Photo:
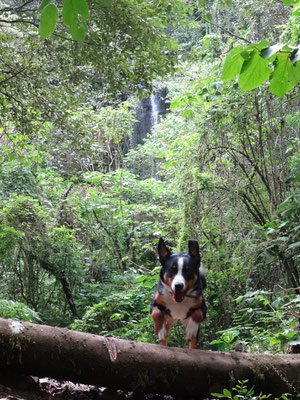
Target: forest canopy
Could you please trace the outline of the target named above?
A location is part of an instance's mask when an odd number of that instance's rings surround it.
[[[186,251],[188,239],[198,240],[207,278],[206,301],[208,310],[206,322],[200,327],[199,348],[232,351],[238,343],[244,351],[267,353],[294,352],[299,345],[300,259],[299,223],[300,219],[299,84],[300,76],[299,45],[300,1],[261,2],[253,0],[178,1],[102,0],[26,1],[2,0],[0,4],[0,116],[0,317],[60,326],[98,334],[155,343],[149,308],[159,274],[156,249],[159,238],[163,236],[172,250]],[[170,338],[170,345],[185,346],[183,327],[176,324]],[[141,113],[148,114],[148,133],[139,131]],[[158,108],[156,118],[151,120],[154,109],[163,103],[165,112]]]

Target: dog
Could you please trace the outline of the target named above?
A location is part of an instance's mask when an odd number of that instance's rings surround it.
[[[200,264],[199,246],[197,241],[191,240],[188,242],[189,252],[176,253],[172,254],[165,244],[164,240],[161,237],[158,244],[158,252],[161,265],[160,276],[150,309],[151,314],[153,321],[155,334],[161,345],[167,346],[167,341],[170,329],[176,320],[182,320],[185,326],[185,340],[189,342],[189,348],[194,349],[196,348],[200,323],[206,318],[206,307],[203,292],[206,286],[206,281],[204,271]]]

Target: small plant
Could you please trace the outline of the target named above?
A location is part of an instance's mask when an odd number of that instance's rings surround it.
[[[224,389],[222,393],[212,393],[211,395],[215,398],[219,398],[237,400],[260,400],[267,399],[272,397],[272,393],[267,395],[263,394],[256,395],[254,394],[255,390],[253,385],[249,390],[247,386],[248,380],[239,380],[237,385],[230,392],[228,389]],[[292,395],[288,394],[283,394],[279,397],[275,397],[274,400],[288,400],[292,398]],[[299,394],[298,397],[300,396]]]

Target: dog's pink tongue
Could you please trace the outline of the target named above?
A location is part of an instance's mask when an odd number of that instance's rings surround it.
[[[174,300],[177,302],[182,302],[184,298],[184,294],[181,292],[174,292]]]

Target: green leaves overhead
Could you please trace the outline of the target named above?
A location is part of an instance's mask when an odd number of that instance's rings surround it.
[[[71,36],[76,40],[82,42],[84,41],[87,31],[87,27],[86,22],[89,17],[89,11],[88,6],[86,0],[64,0],[62,14],[64,23],[69,27]],[[50,36],[54,31],[59,15],[57,7],[55,5],[51,4],[51,0],[44,0],[39,8],[39,11],[42,11],[39,28],[41,40]]]
[[[65,24],[69,26],[70,30],[70,33],[74,39],[81,42],[84,41],[87,30],[86,20],[89,18],[89,12],[86,0],[65,0],[63,7],[63,19]]]
[[[52,4],[48,4],[43,10],[41,15],[39,28],[40,36],[42,40],[50,36],[53,32],[55,28],[58,18],[58,11],[57,7]]]
[[[228,55],[223,66],[222,77],[223,80],[229,80],[234,78],[239,74],[239,86],[243,91],[252,90],[258,87],[269,79],[270,85],[270,90],[279,98],[296,86],[300,79],[300,63],[298,63],[300,56],[299,48],[293,48],[284,44],[278,44],[262,48],[264,43],[261,42],[256,45],[251,45],[246,47],[238,46],[232,50]]]
[[[277,64],[274,70],[272,79],[270,83],[270,89],[277,97],[281,98],[286,92],[291,90],[300,80],[300,63],[292,64],[290,60],[289,53],[279,53],[277,56]]]
[[[242,67],[240,74],[239,80],[239,84],[242,90],[245,91],[255,89],[267,80],[271,72],[272,71],[268,68],[268,64],[256,51],[252,51],[250,58],[244,61]]]
[[[242,51],[244,50],[243,46],[238,46],[232,50],[227,57],[223,68],[222,75],[222,79],[224,80],[228,80],[234,78],[240,71],[244,62],[244,60],[241,55]]]

